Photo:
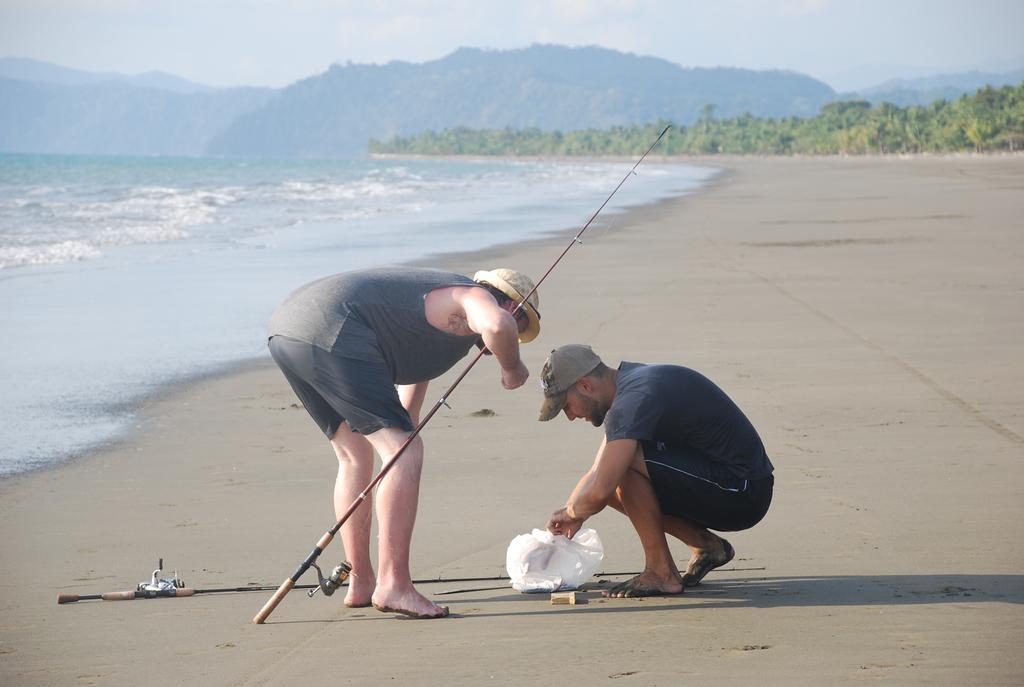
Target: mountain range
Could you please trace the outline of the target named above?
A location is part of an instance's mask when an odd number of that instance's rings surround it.
[[[462,48],[442,59],[421,64],[394,62],[384,65],[335,65],[322,75],[287,86],[273,102],[243,116],[210,143],[210,153],[228,155],[289,155],[310,156],[361,153],[369,137],[381,139],[456,126],[479,128],[539,128],[545,130],[600,128],[666,119],[684,123],[696,121],[705,105],[714,104],[717,116],[733,116],[749,110],[763,116],[812,115],[835,95],[829,86],[806,76],[789,72],[759,72],[737,69],[686,69],[657,58],[632,56],[601,48],[572,48],[539,45],[520,50],[490,51]]]
[[[71,154],[297,157],[333,157],[365,154],[368,140],[461,126],[477,128],[536,128],[547,131],[613,127],[667,119],[687,125],[707,116],[725,118],[747,113],[761,117],[814,116],[825,103],[841,99],[914,98],[915,94],[941,92],[943,97],[974,90],[977,81],[1017,78],[1012,75],[970,74],[884,84],[858,94],[839,94],[823,82],[795,72],[716,68],[685,68],[658,58],[638,56],[597,47],[573,48],[551,45],[534,45],[524,49],[501,51],[461,48],[441,59],[417,64],[396,61],[381,65],[344,64],[280,89],[254,88],[216,89],[160,72],[132,76],[74,70],[21,58],[0,58],[0,152]]]
[[[71,86],[81,86],[108,83],[116,83],[181,93],[211,92],[216,88],[189,81],[175,75],[157,71],[149,72],[136,75],[127,75],[109,72],[89,72],[56,65],[27,58],[8,57],[0,59],[0,76],[11,79]]]

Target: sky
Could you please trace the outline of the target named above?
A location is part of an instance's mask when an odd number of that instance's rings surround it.
[[[712,66],[794,70],[819,78],[840,91],[866,87],[892,77],[909,77],[974,69],[1005,71],[1024,67],[1024,0],[505,0],[396,0],[388,2],[337,0],[0,0],[0,56],[27,57],[84,70],[129,73],[164,71],[210,86],[281,86],[323,72],[333,63],[421,62],[438,59],[463,46],[490,49],[517,49],[536,43],[598,46],[665,59],[685,67]]]

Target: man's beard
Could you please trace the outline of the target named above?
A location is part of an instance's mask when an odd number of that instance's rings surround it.
[[[593,426],[599,427],[603,424],[607,410],[607,409],[600,406],[597,400],[592,399],[588,399],[588,403],[587,414]]]

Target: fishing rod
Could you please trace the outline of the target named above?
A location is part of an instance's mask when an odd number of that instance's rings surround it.
[[[486,347],[482,347],[477,354],[433,406],[395,453],[382,467],[380,471],[360,493],[332,528],[320,538],[311,552],[299,565],[293,574],[282,583],[253,619],[254,624],[263,624],[269,616],[296,584],[298,580],[315,562],[343,525],[365,500],[380,481],[384,478],[425,426],[442,406],[447,406],[447,399],[477,363],[487,352]],[[668,124],[613,190],[529,292],[523,296],[513,311],[513,315],[517,314],[528,300],[574,245],[583,243],[579,239],[612,198],[664,136],[671,126]]]
[[[158,567],[153,573],[149,581],[140,582],[135,590],[121,591],[82,595],[70,594],[60,594],[57,601],[59,605],[81,601],[98,600],[108,601],[186,597],[205,594],[232,593],[273,590],[277,587],[255,585],[205,589],[188,588],[175,572],[172,578],[162,578],[163,559],[160,559]],[[314,563],[319,579],[318,584],[306,585],[297,585],[296,588],[309,590],[308,594],[311,598],[316,592],[321,591],[327,596],[332,595],[348,577],[352,567],[346,562],[341,562],[326,579],[319,567]]]
[[[258,585],[254,583],[245,586],[199,589],[186,587],[179,579],[175,578],[173,586],[169,585],[152,588],[152,583],[140,583],[136,590],[106,592],[98,594],[59,594],[57,603],[61,605],[83,601],[103,600],[108,601],[187,597],[205,594],[248,593],[252,592],[275,591],[278,587],[274,585]],[[511,578],[505,574],[494,576],[462,577],[434,577],[411,580],[415,585],[443,584],[474,582],[508,582]],[[333,574],[325,579],[321,572],[319,584],[296,584],[292,589],[307,590],[310,597],[322,590],[328,597],[346,583],[340,580],[341,575]],[[497,587],[465,589],[456,589],[434,592],[435,596],[447,595],[467,592],[506,589],[507,585]],[[624,572],[599,571],[593,574],[594,577],[638,576],[640,571]],[[763,568],[726,569],[729,570],[763,570]]]
[[[270,586],[265,587],[244,587],[209,589],[177,588],[165,591],[139,590],[108,592],[97,594],[76,595],[72,594],[59,594],[57,603],[60,605],[82,601],[99,600],[108,601],[165,598],[188,597],[195,595],[211,593],[222,593],[260,591],[268,591],[277,588]],[[297,585],[297,588],[317,587],[319,585]]]

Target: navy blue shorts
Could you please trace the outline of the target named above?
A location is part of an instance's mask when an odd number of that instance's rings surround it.
[[[347,422],[351,430],[367,436],[384,427],[398,427],[411,432],[414,427],[407,411],[402,405],[388,368],[382,363],[351,359],[332,354],[314,345],[283,336],[270,337],[268,345],[273,358],[309,414],[328,438],[332,438],[342,423]]]
[[[641,441],[648,473],[663,514],[679,517],[698,524],[708,529],[720,531],[740,531],[754,526],[765,516],[771,503],[774,480],[772,475],[758,479],[733,479],[714,481],[697,476],[690,470],[695,457],[686,455],[675,449],[654,441]]]

